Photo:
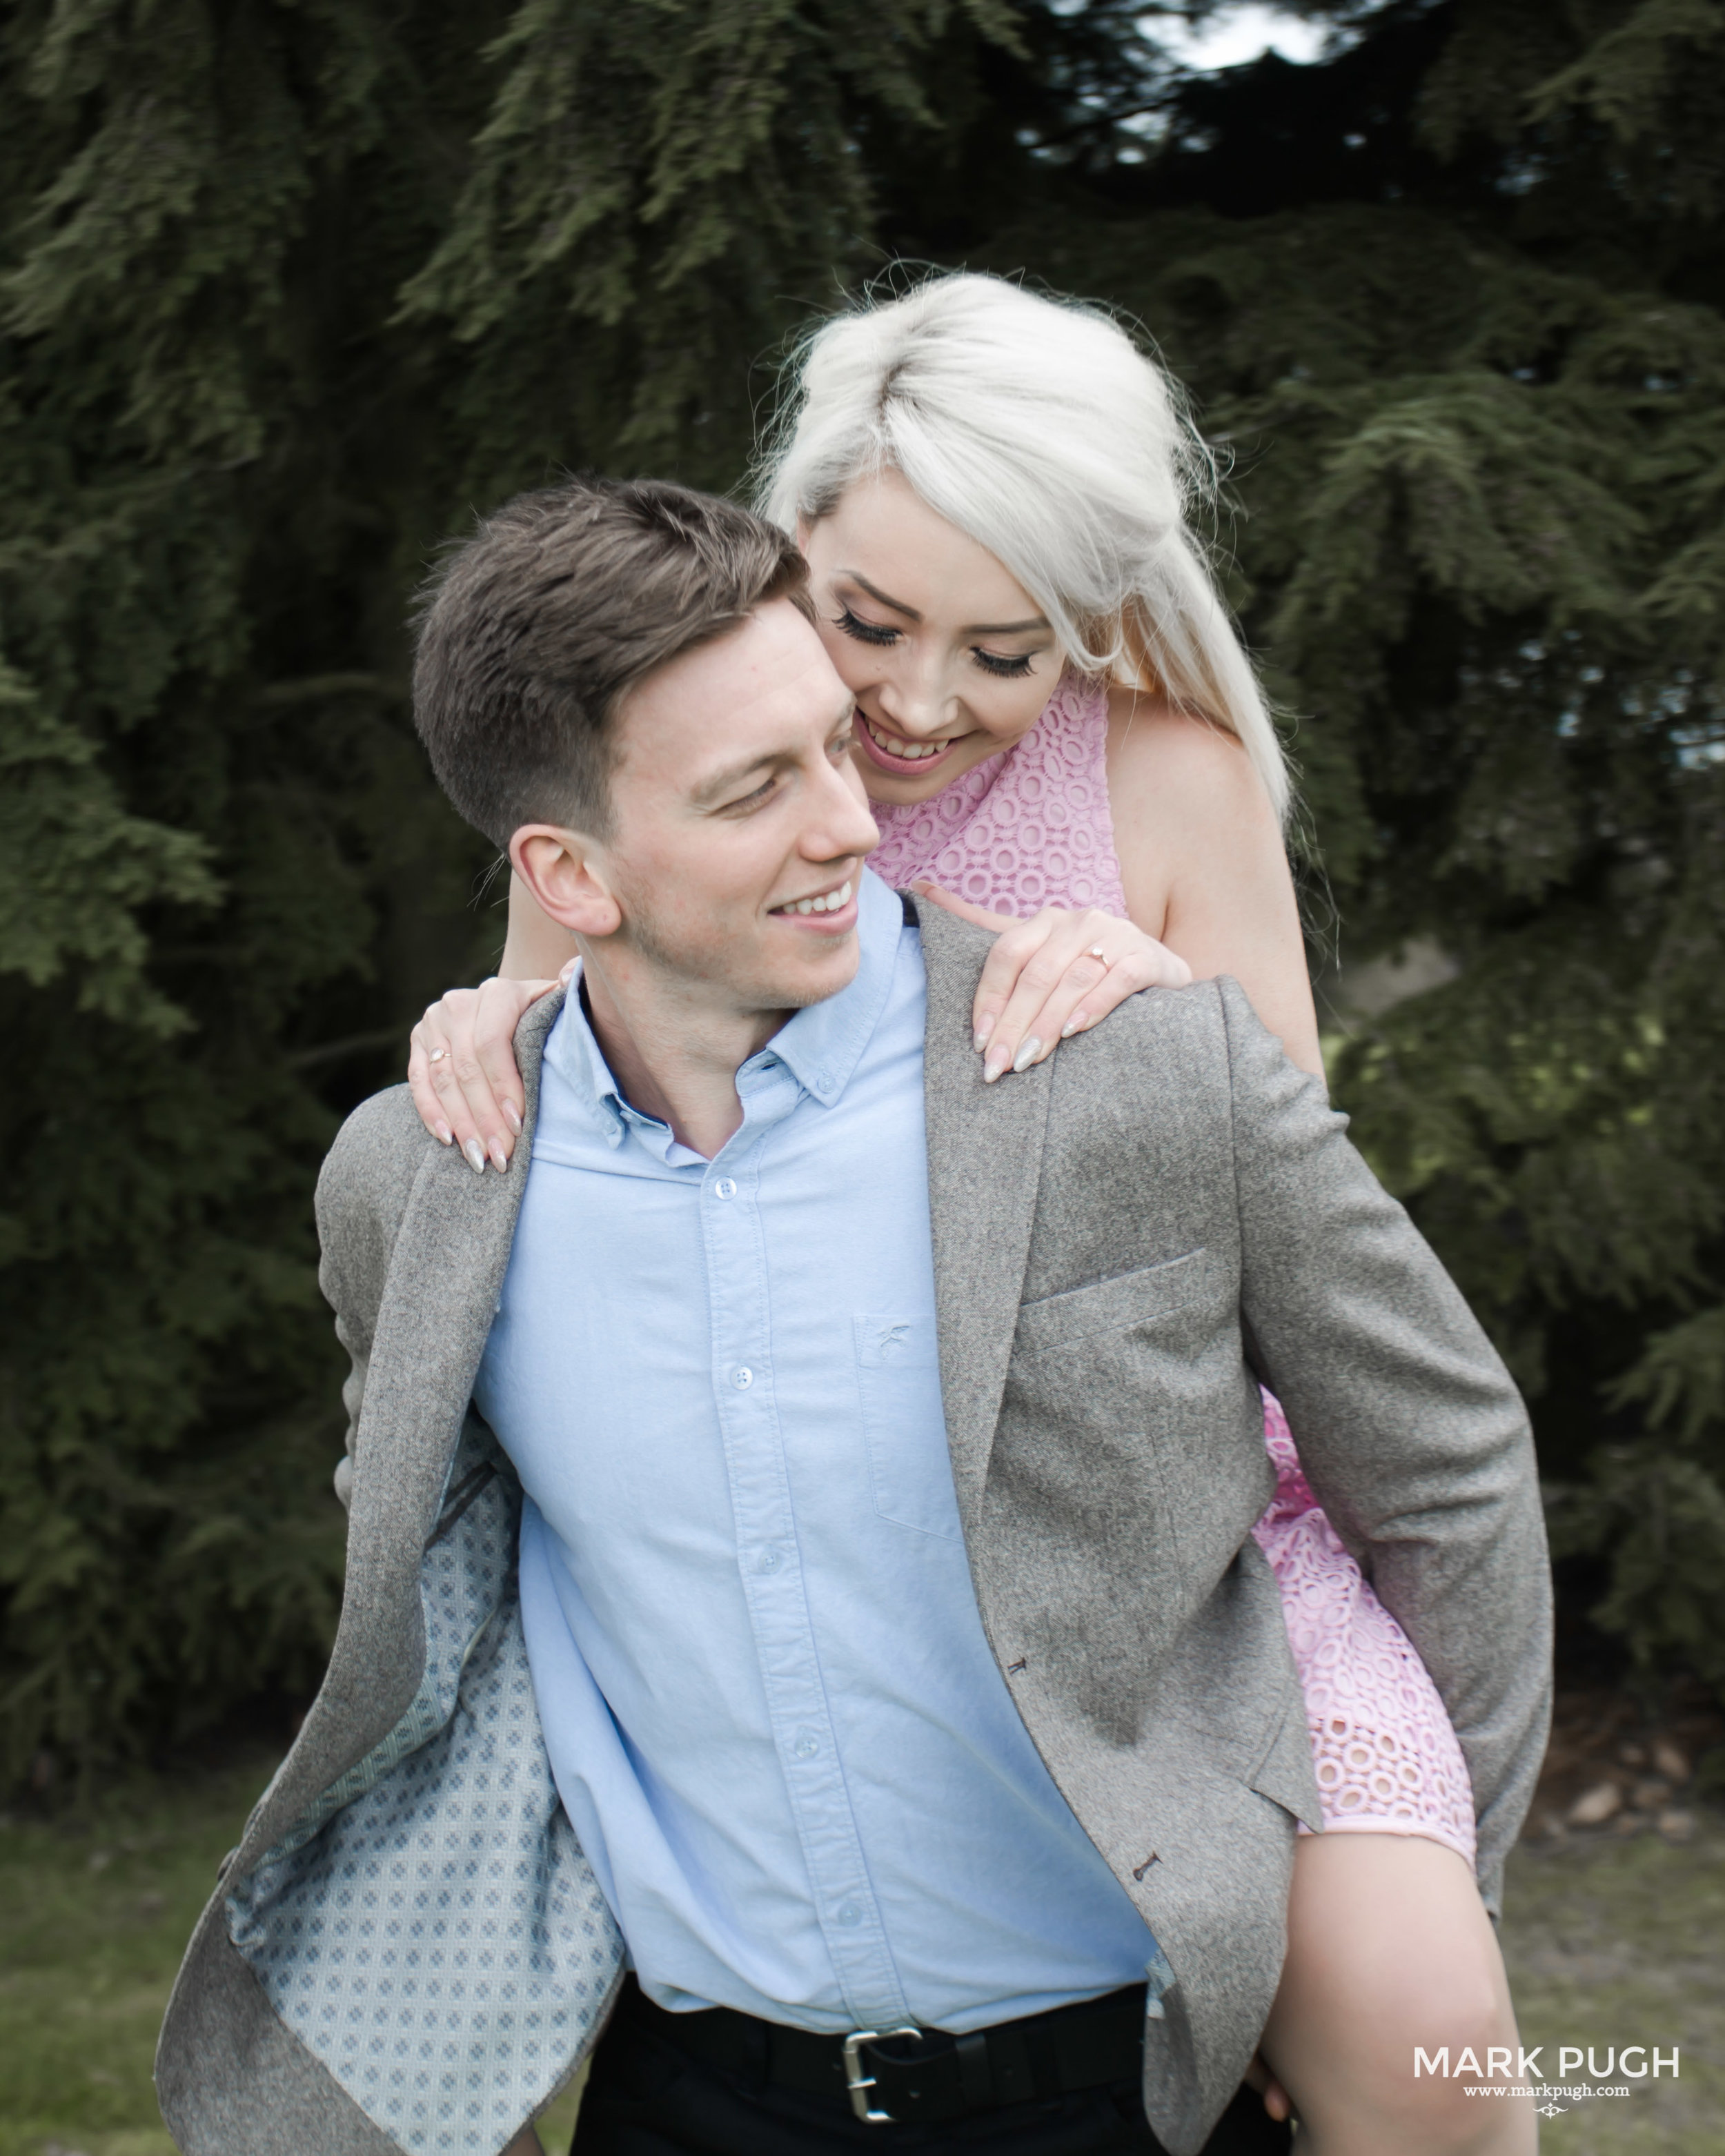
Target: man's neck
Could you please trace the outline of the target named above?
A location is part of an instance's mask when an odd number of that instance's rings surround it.
[[[736,1071],[788,1023],[793,1012],[747,1012],[716,1005],[701,991],[703,984],[668,980],[637,953],[606,946],[598,948],[583,941],[583,980],[592,1029],[619,1089],[634,1109],[665,1122],[680,1143],[711,1160],[743,1122],[743,1111],[736,1086]]]

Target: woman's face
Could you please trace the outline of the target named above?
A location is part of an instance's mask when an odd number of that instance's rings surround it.
[[[851,485],[830,515],[798,529],[826,649],[860,706],[855,755],[870,797],[891,804],[929,798],[960,773],[1014,743],[1033,726],[1057,683],[1062,662],[1051,629],[1034,603],[998,559],[928,507],[899,474],[891,471]]]

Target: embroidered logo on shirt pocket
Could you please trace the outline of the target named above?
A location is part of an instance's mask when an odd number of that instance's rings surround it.
[[[934,1323],[885,1312],[855,1315],[853,1322],[862,1419],[875,1510],[881,1517],[896,1525],[942,1537],[957,1538],[961,1532],[945,1433]]]

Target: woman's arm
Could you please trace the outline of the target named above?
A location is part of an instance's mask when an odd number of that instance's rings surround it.
[[[524,1010],[564,976],[579,953],[572,935],[543,913],[522,881],[511,872],[507,937],[498,974],[474,990],[454,989],[427,1010],[411,1035],[408,1081],[421,1118],[443,1144],[457,1143],[475,1173],[482,1173],[488,1162],[500,1173],[506,1172],[526,1101],[513,1050],[513,1035]]]
[[[1108,772],[1116,843],[1131,922],[1049,908],[1026,922],[993,915],[926,884],[918,891],[998,934],[975,999],[976,1044],[988,1081],[1045,1059],[1065,1034],[1095,1024],[1127,996],[1152,986],[1178,987],[1189,978],[1232,975],[1297,1066],[1323,1075],[1296,899],[1279,829],[1264,790],[1235,737],[1122,690],[1111,698]],[[414,1029],[408,1076],[424,1121],[444,1144],[458,1142],[475,1172],[508,1165],[523,1101],[511,1045],[521,1012],[567,971],[577,954],[573,938],[543,915],[520,880],[511,875],[508,934],[498,977],[476,990],[452,990]]]
[[[1230,975],[1240,983],[1264,1024],[1280,1038],[1291,1061],[1317,1076],[1324,1075],[1297,904],[1281,831],[1264,788],[1235,737],[1196,719],[1118,690],[1111,697],[1108,775],[1117,849],[1128,909],[1134,923],[1183,958],[1197,979]]]

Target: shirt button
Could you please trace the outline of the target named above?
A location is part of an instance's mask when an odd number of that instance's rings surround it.
[[[853,1928],[860,1925],[862,1920],[862,1912],[856,1902],[846,1902],[841,1905],[836,1912],[837,1920],[840,1926],[848,1928]]]
[[[757,1569],[763,1573],[773,1573],[780,1568],[783,1561],[782,1553],[776,1548],[769,1548],[761,1553],[757,1561]]]
[[[793,1741],[792,1747],[793,1755],[800,1759],[809,1759],[817,1755],[820,1749],[819,1739],[811,1730],[804,1729],[798,1732]]]
[[[754,1372],[746,1365],[733,1370],[732,1381],[736,1388],[740,1390],[747,1389],[754,1381]]]
[[[714,1196],[721,1200],[729,1200],[736,1195],[737,1186],[732,1178],[726,1178],[719,1180],[713,1187]]]

